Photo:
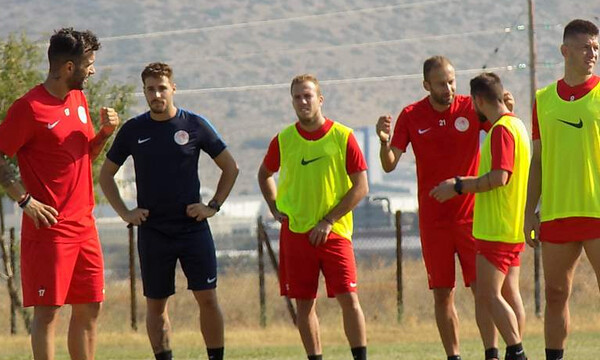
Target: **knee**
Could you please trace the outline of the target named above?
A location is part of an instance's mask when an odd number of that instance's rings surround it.
[[[436,307],[439,308],[449,308],[453,307],[454,303],[453,291],[451,290],[447,290],[449,291],[439,289],[435,289],[434,292],[434,302]]]
[[[34,321],[39,325],[47,326],[55,321],[58,317],[59,307],[49,307],[37,308],[37,306],[34,310]]]
[[[198,305],[201,310],[211,310],[218,309],[219,307],[218,299],[216,295],[216,293],[210,292],[212,293],[205,294],[202,296],[197,296],[196,298]]]
[[[570,290],[568,286],[564,285],[555,285],[546,283],[545,292],[546,300],[547,304],[557,304],[561,305],[565,304],[568,300],[570,294]]]

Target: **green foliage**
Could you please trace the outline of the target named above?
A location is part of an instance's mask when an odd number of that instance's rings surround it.
[[[98,132],[101,123],[100,110],[103,107],[113,107],[118,114],[121,120],[121,125],[129,116],[129,107],[132,105],[134,86],[129,84],[109,84],[109,73],[105,73],[97,79],[90,78],[86,84],[85,91],[88,102],[89,109],[95,131]],[[97,183],[100,169],[114,137],[114,134],[108,141],[106,145],[100,154],[95,160],[93,164],[93,180],[95,185]]]
[[[28,39],[24,34],[19,35],[10,34],[6,40],[0,38],[0,120],[4,119],[8,110],[13,102],[44,79],[44,73],[41,69],[41,63],[43,51],[41,47]],[[127,118],[129,107],[132,103],[133,97],[132,93],[134,89],[133,85],[121,84],[110,84],[108,80],[109,75],[105,73],[96,80],[89,79],[85,91],[89,106],[90,114],[96,131],[98,131],[100,122],[100,108],[104,106],[114,108],[119,114],[122,120]],[[98,173],[105,154],[110,145],[112,138],[93,164],[93,181],[97,184]],[[5,192],[0,188],[0,198]]]

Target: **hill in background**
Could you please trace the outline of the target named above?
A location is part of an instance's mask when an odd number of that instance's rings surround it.
[[[98,74],[109,73],[112,81],[133,83],[141,90],[139,75],[145,64],[154,61],[164,61],[173,65],[178,89],[176,105],[205,115],[221,133],[240,165],[241,175],[234,190],[237,195],[258,193],[255,175],[268,143],[275,133],[295,119],[289,96],[289,82],[294,75],[306,72],[315,73],[323,83],[325,115],[355,128],[372,127],[379,115],[389,113],[395,117],[404,106],[425,96],[422,86],[422,61],[435,53],[448,56],[457,68],[458,92],[467,93],[468,80],[484,67],[498,72],[517,99],[517,114],[530,126],[529,69],[519,69],[519,64],[528,64],[527,1],[497,1],[453,0],[437,1],[345,0],[292,2],[269,0],[232,0],[210,1],[168,0],[88,1],[58,0],[50,2],[1,0],[0,36],[4,37],[13,32],[23,32],[44,44],[52,30],[65,26],[91,29],[101,37],[103,47],[96,57]],[[592,14],[600,14],[600,2],[572,2],[549,0],[536,3],[538,54],[538,82],[541,87],[561,76],[562,59],[558,50],[564,24],[576,16],[599,22]],[[218,172],[205,155],[201,161],[202,182],[211,188],[216,185]],[[140,96],[130,115],[146,110],[144,99]],[[408,158],[405,169],[413,167]],[[398,177],[395,173],[385,179]]]

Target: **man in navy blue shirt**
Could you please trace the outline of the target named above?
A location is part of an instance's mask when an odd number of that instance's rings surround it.
[[[223,318],[216,295],[217,269],[214,242],[206,219],[215,215],[231,191],[238,173],[238,166],[223,141],[208,120],[192,112],[175,107],[173,97],[176,88],[171,67],[163,63],[151,63],[141,72],[144,91],[150,110],[126,122],[118,133],[103,165],[100,175],[100,184],[107,199],[121,218],[128,223],[139,226],[138,247],[144,292],[147,302],[147,331],[156,360],[172,360],[172,352],[169,344],[170,326],[167,310],[167,300],[174,293],[175,264],[179,260],[188,281],[188,289],[192,290],[200,309],[200,325],[207,349],[209,360],[223,360],[224,341]],[[214,196],[206,205],[200,198],[200,183],[198,175],[198,162],[200,151],[205,151],[222,171]],[[135,169],[138,207],[129,210],[122,199],[114,177],[129,155],[133,157]]]

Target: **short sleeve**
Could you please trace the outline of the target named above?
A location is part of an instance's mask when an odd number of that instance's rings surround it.
[[[353,133],[352,132],[349,136],[347,144],[346,161],[346,169],[348,174],[352,174],[367,170],[367,164],[363,154]]]
[[[512,174],[514,166],[514,160],[515,144],[513,135],[503,126],[497,126],[492,130],[491,137],[491,153],[492,161],[491,170],[505,170]]]
[[[35,124],[33,112],[29,103],[23,99],[19,99],[10,107],[4,120],[0,126],[0,151],[10,157],[12,157],[33,137],[35,129],[33,125]]]
[[[130,146],[131,142],[127,140],[131,137],[128,135],[130,126],[129,121],[125,123],[117,133],[111,147],[107,153],[106,157],[111,161],[116,164],[120,166],[124,163],[127,157],[131,155],[131,150]]]
[[[226,145],[216,130],[210,122],[206,119],[198,115],[200,125],[199,130],[200,148],[209,155],[213,159],[219,155],[226,147]]]
[[[532,140],[539,140],[540,138],[539,125],[537,114],[537,105],[535,101],[534,102],[532,113]]]
[[[280,165],[280,153],[278,139],[277,134],[271,141],[268,148],[263,160],[263,164],[269,171],[274,173],[279,171]]]
[[[404,152],[410,142],[408,127],[407,125],[409,116],[405,108],[399,115],[394,128],[393,135],[391,142],[391,146],[395,147],[399,149]]]

